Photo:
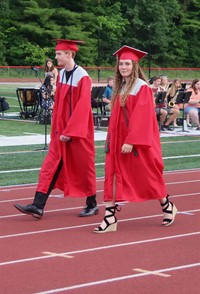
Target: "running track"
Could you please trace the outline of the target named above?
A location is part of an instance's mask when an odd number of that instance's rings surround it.
[[[79,218],[78,214],[84,204],[85,199],[62,198],[61,191],[55,190],[48,201],[43,218],[39,221],[30,216],[21,214],[13,207],[14,203],[26,204],[32,202],[35,185],[0,187],[0,293],[5,294],[52,293],[100,294],[169,294],[195,294],[200,293],[200,169],[175,172],[168,172],[164,174],[167,185],[168,193],[172,195],[170,199],[175,203],[179,211],[175,223],[170,227],[165,228],[161,226],[162,216],[161,209],[157,201],[152,201],[141,203],[130,203],[122,206],[121,212],[117,213],[118,220],[118,231],[114,233],[100,234],[92,234],[93,228],[100,223],[104,215],[103,200],[103,178],[97,179],[97,193],[100,210],[98,215],[87,218]]]

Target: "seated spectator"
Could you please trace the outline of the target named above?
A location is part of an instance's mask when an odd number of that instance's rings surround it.
[[[161,84],[161,78],[158,76],[157,76],[153,78],[153,82],[150,86],[154,95],[155,94],[158,92],[159,92],[163,91],[160,84]]]
[[[105,111],[111,111],[111,99],[113,90],[112,90],[114,82],[114,78],[113,77],[109,77],[107,80],[107,85],[103,94],[102,99],[103,102],[105,106]]]
[[[51,59],[47,59],[45,63],[45,77],[49,75],[54,77],[56,83],[57,80],[58,72],[58,71],[56,67],[54,65],[52,60]]]
[[[42,108],[49,109],[53,109],[54,99],[56,86],[55,84],[55,80],[53,76],[47,75],[41,88],[41,97],[42,95],[41,104]]]
[[[178,79],[174,79],[170,87],[167,92],[167,96],[166,94],[168,102],[171,102],[169,101],[174,100],[174,103],[175,101],[174,97],[176,96],[177,98],[177,94],[180,90],[184,90],[182,88],[181,81]]]
[[[192,92],[190,99],[187,105],[185,105],[185,113],[190,116],[192,124],[196,125],[197,126],[197,130],[200,130],[200,122],[199,118],[200,110],[200,79],[194,79],[192,82],[191,86],[187,89],[187,92]]]
[[[163,75],[160,76],[161,81],[160,86],[161,87],[163,91],[167,91],[169,87],[168,77]]]
[[[160,121],[160,129],[161,131],[170,130],[170,131],[173,130],[169,125],[178,117],[179,113],[179,109],[169,107],[167,101],[165,100],[163,104],[156,104],[155,102],[155,110],[157,115],[159,115]],[[152,85],[150,86],[154,95],[155,100],[158,92],[163,92],[163,91],[160,85],[161,81],[161,78],[159,77],[155,77]]]
[[[173,108],[174,109],[178,109],[179,111],[180,106],[177,104],[175,104],[177,96],[178,96],[180,90],[183,90],[182,87],[181,81],[178,79],[174,79],[172,83],[170,88],[168,90],[166,96],[167,102],[169,107]],[[174,127],[178,127],[176,120],[175,118],[174,123]]]

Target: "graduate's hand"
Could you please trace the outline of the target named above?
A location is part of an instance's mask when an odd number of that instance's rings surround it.
[[[121,150],[121,152],[122,154],[131,153],[133,149],[133,145],[127,144],[123,144]]]
[[[72,138],[67,136],[61,135],[60,136],[60,141],[65,142],[69,142],[71,139]]]

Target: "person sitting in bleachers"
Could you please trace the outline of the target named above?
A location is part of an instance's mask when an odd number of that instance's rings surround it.
[[[47,75],[41,88],[41,94],[42,98],[41,103],[42,108],[51,109],[53,109],[54,99],[56,86],[55,85],[55,78],[53,76]]]
[[[107,80],[107,85],[104,91],[102,98],[103,103],[105,107],[105,111],[111,111],[111,99],[113,90],[112,90],[114,82],[114,78],[113,77],[109,77]]]
[[[198,131],[199,129],[200,131],[200,121],[199,117],[200,113],[200,79],[194,79],[192,82],[191,86],[187,89],[187,92],[192,92],[190,99],[188,103],[185,107],[185,113],[190,116],[192,124],[196,125]]]
[[[163,131],[168,130],[172,131],[173,130],[170,126],[171,123],[178,117],[179,113],[179,109],[171,108],[168,105],[166,99],[165,100],[163,104],[156,104],[156,101],[155,104],[155,109],[156,113],[159,117],[160,121],[160,130]],[[153,84],[150,86],[154,95],[155,101],[156,99],[156,97],[159,92],[163,92],[163,90],[161,86],[160,87],[161,79],[160,77],[154,77]]]
[[[175,105],[176,99],[180,91],[183,90],[182,87],[181,81],[178,79],[174,79],[170,87],[167,92],[166,97],[168,105],[169,106],[173,109],[178,109],[179,111],[180,105],[176,104]],[[176,120],[175,118],[174,121],[174,127],[178,127]]]
[[[160,87],[161,87],[163,91],[167,91],[169,88],[169,84],[168,77],[164,75],[162,75],[160,76],[161,80]]]
[[[45,70],[44,68],[45,73],[45,77],[49,75],[54,76],[55,80],[55,82],[57,82],[58,72],[57,68],[55,67],[53,62],[52,59],[48,58],[45,63]]]

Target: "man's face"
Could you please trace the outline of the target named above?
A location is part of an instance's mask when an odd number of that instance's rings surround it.
[[[110,80],[109,82],[109,86],[112,87],[113,87],[114,83],[114,80]]]
[[[67,52],[60,50],[61,51],[56,51],[55,60],[56,58],[58,66],[64,67],[68,64],[69,58],[69,54]]]

